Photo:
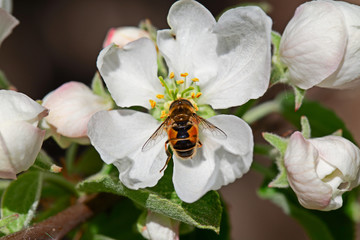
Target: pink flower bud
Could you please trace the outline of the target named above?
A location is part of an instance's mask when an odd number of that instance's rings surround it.
[[[52,131],[52,135],[60,139],[60,136],[56,136],[56,134],[69,138],[80,143],[88,143],[87,132],[87,124],[92,115],[97,112],[103,110],[108,110],[112,107],[112,103],[108,100],[94,94],[89,87],[82,83],[78,82],[69,82],[64,84],[54,91],[50,93],[44,98],[43,105],[50,110],[49,115],[45,118],[48,129]],[[61,146],[66,147],[66,143]]]
[[[353,87],[360,84],[360,33],[359,29],[360,23],[360,6],[340,1],[319,0],[305,3],[298,7],[295,14],[286,27],[283,34],[280,45],[280,51],[281,61],[288,67],[290,82],[303,89],[308,89],[315,86],[340,89]]]
[[[40,119],[47,115],[47,110],[36,102],[31,99],[24,94],[9,90],[0,90],[0,178],[5,178],[16,179],[16,174],[26,170],[33,164],[40,149],[46,132],[37,127]]]
[[[139,28],[135,27],[121,27],[119,28],[111,28],[108,32],[104,42],[103,45],[104,48],[112,43],[114,43],[120,47],[120,48],[124,47],[127,43],[134,41],[143,37],[150,38],[150,37],[149,33]]]
[[[309,139],[305,139],[300,132],[295,132],[291,137],[285,154],[284,163],[287,171],[289,184],[296,194],[301,205],[306,208],[326,211],[340,208],[342,205],[342,193],[349,191],[360,183],[359,173],[360,163],[360,149],[347,139],[337,136],[327,136],[319,138]]]

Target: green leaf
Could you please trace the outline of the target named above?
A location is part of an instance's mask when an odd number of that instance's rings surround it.
[[[281,113],[284,117],[286,119],[299,129],[301,126],[300,122],[301,116],[306,116],[308,119],[310,124],[312,137],[320,137],[330,135],[339,130],[340,128],[343,132],[343,137],[344,137],[353,142],[355,142],[351,134],[346,127],[343,121],[331,110],[327,108],[316,102],[312,101],[304,100],[302,107],[298,111],[294,112],[294,101],[295,97],[291,92],[286,92],[278,96],[278,98],[281,102]]]
[[[42,185],[43,173],[34,171],[25,173],[19,176],[17,180],[13,181],[9,186],[4,193],[1,205],[1,215],[3,219],[10,216],[18,215],[17,220],[12,221],[4,228],[0,229],[3,232],[7,234],[15,232],[20,230],[25,227],[29,226],[29,225],[35,214],[36,209],[38,205],[41,193]]]
[[[162,178],[155,187],[136,190],[132,190],[125,187],[119,180],[118,173],[109,175],[100,173],[78,184],[78,188],[80,191],[91,192],[107,192],[128,197],[141,206],[154,212],[162,214],[171,218],[194,226],[199,228],[210,229],[218,233],[220,229],[220,224],[222,209],[219,194],[213,190],[209,192],[199,200],[194,203],[190,204],[181,201],[176,194],[172,182],[172,164],[169,164]]]

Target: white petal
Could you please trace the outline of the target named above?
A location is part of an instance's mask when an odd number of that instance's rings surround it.
[[[72,138],[79,138],[87,136],[87,125],[90,118],[94,113],[103,110],[107,110],[111,108],[111,102],[107,102],[99,96],[94,94],[85,84],[78,82],[68,82],[59,87],[59,88],[52,92],[44,99],[43,106],[50,110],[48,115],[45,119],[48,123],[56,128],[56,132],[64,136]]]
[[[303,4],[297,9],[294,16],[290,21],[284,31],[280,45],[280,50],[281,60],[287,65],[292,82],[301,88],[306,89],[313,87],[331,75],[337,70],[343,59],[348,38],[344,18],[339,8],[330,2],[324,1],[312,1]]]
[[[214,30],[218,39],[218,43],[216,50],[219,57],[218,64],[220,65],[217,78],[202,89],[203,95],[203,101],[215,108],[227,108],[233,106],[242,105],[250,99],[254,99],[263,95],[268,87],[270,78],[271,64],[271,31],[272,21],[259,7],[239,7],[225,12],[220,18]]]
[[[24,94],[17,92],[9,90],[0,90],[0,122],[11,121],[18,121],[22,120],[37,125],[38,121],[43,117],[47,115],[47,110],[39,104]]]
[[[214,135],[200,135],[200,140],[203,146],[197,150],[196,154],[192,159],[186,160],[180,159],[174,155],[174,170],[173,181],[176,192],[183,201],[191,203],[197,200],[210,190],[216,190],[223,186],[235,181],[235,179],[240,177],[249,170],[252,161],[253,145],[253,139],[250,127],[242,120],[234,116],[219,115],[208,119],[227,134],[227,138],[223,139]]]
[[[340,67],[337,72],[330,77],[319,84],[322,87],[342,89],[345,88],[350,88],[356,86],[360,84],[360,50],[360,41],[359,43],[360,35],[360,6],[344,2],[338,1],[332,1],[331,3],[335,5],[338,9],[342,11],[345,22],[348,38],[345,55]]]
[[[19,22],[19,21],[6,11],[5,9],[1,8],[0,9],[0,44],[2,43],[7,36],[11,33],[13,28],[20,23]]]
[[[162,177],[164,171],[160,172],[166,161],[165,144],[165,138],[147,151],[142,151],[142,147],[147,140],[157,128],[159,124],[151,115],[131,110],[115,110],[113,111],[102,111],[93,115],[88,124],[88,135],[92,144],[100,154],[102,159],[108,164],[113,163],[119,169],[120,175],[120,180],[129,188],[135,189],[152,186],[156,185],[157,181]]]
[[[115,45],[111,45],[103,49],[98,56],[97,66],[111,94],[117,105],[121,107],[140,106],[150,109],[149,99],[154,98],[158,94],[164,91],[157,77],[157,59],[155,47],[152,41],[146,38],[143,38],[132,42],[121,48],[120,48]]]
[[[146,239],[161,240],[175,240],[180,238],[178,238],[179,226],[179,222],[173,220],[168,217],[164,216],[164,215],[152,212],[149,212],[146,218],[146,230],[144,230],[148,233],[144,236],[149,237]]]
[[[348,140],[342,137],[336,136],[326,136],[326,137],[311,139],[308,141],[317,149],[322,160],[326,162],[335,168],[339,169],[343,175],[343,181],[352,181],[356,179],[359,171],[360,165],[360,150],[352,143]]]
[[[43,140],[46,132],[26,122],[22,121],[11,121],[0,124],[0,173],[9,172],[16,174],[23,171],[27,170],[34,162],[39,151],[40,151]],[[1,174],[0,177],[4,177]]]
[[[295,132],[291,137],[285,154],[284,163],[287,171],[289,184],[296,194],[301,205],[306,208],[313,209],[324,210],[330,204],[332,196],[332,188],[327,184],[321,181],[315,170],[317,159],[319,155],[318,152],[314,146],[304,138],[300,132]]]
[[[216,75],[217,70],[216,41],[216,37],[211,31],[216,22],[214,18],[207,9],[196,1],[188,0],[180,0],[173,4],[169,11],[168,18],[168,23],[172,30],[164,30],[158,31],[157,42],[160,51],[164,57],[169,67],[170,72],[174,72],[176,77],[180,79],[180,74],[185,72],[189,73],[188,79],[190,79],[195,77],[199,79],[202,84],[206,84],[207,81]]]

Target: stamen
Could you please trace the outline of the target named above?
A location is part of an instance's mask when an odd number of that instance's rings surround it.
[[[167,115],[166,111],[162,110],[164,111],[161,111],[161,115],[160,118],[164,118],[168,116]]]
[[[193,78],[192,81],[195,82],[199,82],[199,79],[197,78]]]
[[[188,75],[188,73],[181,73],[180,76],[183,77],[187,77]]]
[[[181,92],[181,97],[184,97],[184,94],[190,91],[194,90],[194,87],[190,86],[190,87],[186,89]]]
[[[203,94],[200,92],[198,92],[195,97],[198,98]]]
[[[164,95],[160,94],[158,94],[155,96],[159,99],[163,99],[164,97]]]
[[[184,82],[184,80],[177,80],[176,82],[179,86],[179,84],[183,84]]]
[[[169,74],[169,78],[172,79],[173,79],[175,75],[174,76],[174,72],[172,72]]]
[[[199,110],[197,104],[195,102],[193,105],[196,111],[198,111]]]
[[[155,101],[150,99],[149,102],[150,102],[151,108],[155,108],[156,104],[156,102]]]
[[[193,91],[191,94],[191,98],[195,98],[195,93]]]

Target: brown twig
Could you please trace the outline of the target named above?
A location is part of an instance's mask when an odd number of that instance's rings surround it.
[[[84,222],[98,212],[102,211],[111,206],[118,201],[120,197],[104,193],[101,193],[92,197],[88,197],[85,201],[79,202],[74,205],[69,207],[56,215],[49,218],[43,221],[18,232],[12,234],[4,237],[0,238],[0,240],[55,240],[61,239],[70,231],[80,224]]]

